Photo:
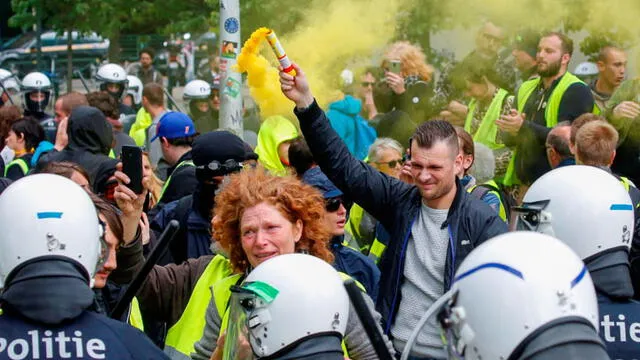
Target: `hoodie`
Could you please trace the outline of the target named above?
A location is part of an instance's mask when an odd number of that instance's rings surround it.
[[[363,160],[367,155],[369,146],[375,141],[376,135],[375,131],[360,114],[362,109],[362,101],[350,95],[346,95],[343,100],[334,102],[329,105],[329,109],[326,113],[331,125],[346,144],[350,152],[360,160]]]
[[[106,190],[106,185],[110,177],[114,174],[117,161],[108,157],[113,141],[112,127],[102,112],[94,107],[81,106],[74,109],[69,117],[67,133],[69,138],[69,142],[66,148],[59,152],[54,151],[42,156],[38,164],[39,169],[49,162],[71,161],[78,164],[88,172],[93,189],[98,194],[104,194]]]
[[[298,130],[294,124],[286,118],[281,116],[272,116],[264,120],[259,131],[257,144],[255,152],[259,157],[258,161],[268,170],[273,174],[278,175],[284,175],[286,171],[278,152],[279,145],[285,142],[293,140],[299,136]]]

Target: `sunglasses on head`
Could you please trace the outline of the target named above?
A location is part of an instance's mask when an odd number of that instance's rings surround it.
[[[334,212],[338,210],[343,203],[343,199],[340,197],[334,197],[325,200],[325,208],[327,212]]]

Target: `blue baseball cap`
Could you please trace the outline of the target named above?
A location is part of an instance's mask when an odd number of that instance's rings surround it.
[[[160,137],[164,137],[170,139],[182,138],[196,135],[196,131],[195,126],[190,117],[183,113],[179,112],[167,112],[159,120],[156,130],[156,135],[149,141],[152,142]]]
[[[328,178],[322,171],[318,165],[306,171],[302,176],[302,181],[307,184],[312,186],[319,190],[323,195],[324,198],[327,199],[341,196],[343,195],[342,191],[337,188]]]

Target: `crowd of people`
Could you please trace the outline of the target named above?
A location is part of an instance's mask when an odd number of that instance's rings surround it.
[[[219,61],[212,56],[210,74],[183,87],[189,113],[168,110],[161,75],[153,67],[153,50],[144,49],[134,75],[115,63],[104,64],[95,75],[100,90],[86,94],[72,91],[53,100],[50,79],[36,71],[20,79],[0,68],[0,135],[5,140],[0,165],[0,358],[258,359],[635,359],[640,352],[640,262],[640,153],[640,81],[626,78],[627,52],[613,44],[603,46],[597,60],[598,76],[588,83],[568,70],[575,45],[564,33],[523,31],[510,42],[497,24],[485,23],[478,31],[475,49],[461,61],[440,70],[429,64],[423,50],[405,40],[388,45],[380,65],[341,72],[342,97],[322,109],[311,90],[304,70],[294,63],[295,75],[280,71],[280,90],[292,103],[292,112],[262,119],[254,137],[219,129],[220,89]],[[140,178],[130,171],[125,153],[141,147]],[[502,59],[504,47],[511,47],[515,66]],[[355,295],[345,290],[344,281],[357,284]],[[163,241],[174,225],[173,240]]]

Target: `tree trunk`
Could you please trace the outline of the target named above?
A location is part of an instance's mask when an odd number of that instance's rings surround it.
[[[72,32],[73,32],[70,27],[67,31],[67,72],[66,77],[67,83],[66,85],[67,89],[67,93],[73,91],[73,74],[72,51],[72,47],[73,43]]]
[[[109,46],[108,55],[109,62],[114,63],[119,63],[120,61],[121,50],[120,39],[120,30],[117,26],[114,31],[111,33],[109,38],[110,42]]]

